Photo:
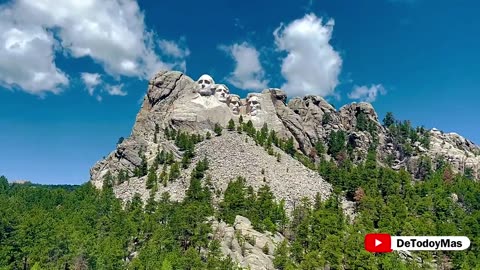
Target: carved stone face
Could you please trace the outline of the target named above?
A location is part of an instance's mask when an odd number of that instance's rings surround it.
[[[233,114],[238,115],[240,112],[240,108],[241,104],[240,97],[237,95],[231,95],[230,97],[230,101],[229,106],[231,109],[233,113]]]
[[[215,85],[215,97],[221,102],[226,103],[230,97],[230,93],[228,87],[227,87],[223,84],[219,84]]]
[[[260,100],[258,96],[252,96],[247,99],[248,110],[251,116],[256,116],[261,108],[260,104]]]
[[[198,92],[203,96],[210,96],[214,93],[212,92],[214,83],[215,83],[212,77],[206,74],[204,74],[197,80],[198,88]]]

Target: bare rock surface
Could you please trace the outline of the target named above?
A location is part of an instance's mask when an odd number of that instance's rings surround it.
[[[159,198],[163,192],[168,192],[173,200],[179,201],[183,199],[189,184],[191,171],[196,163],[206,157],[210,163],[206,174],[210,176],[216,193],[223,194],[229,182],[239,177],[246,177],[246,183],[256,190],[263,185],[269,185],[276,198],[285,200],[287,211],[291,211],[295,203],[306,197],[313,201],[317,193],[321,195],[322,199],[326,199],[330,195],[332,187],[318,173],[303,166],[300,162],[279,150],[275,149],[282,156],[278,162],[277,157],[269,155],[263,147],[256,145],[253,139],[243,134],[224,131],[223,135],[213,137],[198,144],[196,148],[197,156],[192,160],[192,164],[188,169],[184,170],[179,178],[173,181],[169,181],[166,187],[160,184],[155,198]],[[145,187],[146,177],[141,178],[132,178],[127,182],[114,187],[115,194],[123,200],[127,201],[132,199],[135,193],[139,193],[144,200],[148,199],[149,192]],[[217,201],[224,197],[220,196]]]
[[[233,180],[237,177],[245,177],[247,185],[251,185],[256,190],[263,185],[268,185],[271,189],[277,199],[284,199],[288,210],[293,209],[294,203],[307,196],[312,202],[318,192],[324,200],[331,194],[331,185],[324,180],[318,173],[307,168],[297,160],[284,153],[279,149],[275,148],[274,152],[281,153],[280,161],[274,156],[269,155],[262,146],[257,146],[253,140],[245,135],[234,132],[225,132],[225,134],[206,141],[198,145],[197,149],[198,155],[194,158],[194,162],[207,157],[210,163],[210,168],[207,173],[212,178],[212,182],[216,188],[223,192],[226,188],[229,181]]]
[[[215,220],[211,222],[211,224],[213,231],[213,238],[219,240],[223,254],[230,257],[240,265],[243,269],[260,270],[271,270],[275,269],[273,265],[274,251],[278,244],[282,242],[284,238],[281,234],[277,233],[274,235],[269,232],[260,232],[255,230],[248,219],[242,216],[236,216],[235,223],[231,226],[222,221],[219,222]]]
[[[145,156],[150,164],[160,149],[172,150],[178,158],[181,154],[171,142],[166,140],[163,131],[166,127],[205,135],[207,131],[212,132],[215,123],[225,127],[230,119],[237,122],[241,114],[245,121],[251,121],[258,130],[266,123],[283,138],[293,137],[295,146],[307,156],[317,142],[327,143],[330,133],[341,130],[347,134],[347,142],[354,147],[355,163],[365,160],[367,151],[374,142],[378,143],[377,156],[381,165],[390,166],[395,169],[405,168],[416,177],[423,156],[430,158],[435,166],[435,160],[443,159],[451,164],[454,172],[464,173],[468,170],[476,179],[480,179],[480,148],[472,142],[455,133],[444,133],[436,129],[429,130],[430,142],[427,146],[412,143],[413,153],[406,155],[387,129],[380,124],[377,114],[369,103],[354,103],[346,105],[337,110],[321,97],[311,95],[301,98],[293,98],[288,101],[286,93],[280,89],[270,88],[241,100],[240,113],[234,113],[228,103],[223,102],[213,95],[208,96],[200,95],[197,90],[197,83],[185,74],[175,71],[161,71],[156,74],[148,84],[148,89],[131,134],[108,155],[93,166],[90,171],[90,181],[98,188],[102,188],[104,178],[108,171],[115,176],[122,170],[132,176],[135,169],[141,163],[141,155]],[[265,177],[273,189],[284,198],[298,198],[302,196],[310,196],[310,190],[317,192],[318,176],[311,175],[300,169],[302,165],[282,156],[281,169],[272,169],[278,165],[272,156],[258,154],[256,148],[251,147],[253,142],[240,147],[237,140],[242,136],[235,135],[221,138],[226,143],[220,143],[217,150],[202,149],[215,163],[211,176],[217,177],[219,187],[224,187],[232,175],[244,175],[252,183],[258,186],[258,179],[264,179],[258,172],[263,166],[266,171]],[[361,131],[356,128],[357,118],[361,112],[373,123],[377,134],[374,138],[368,131]],[[238,147],[225,148],[228,143],[237,144]],[[292,189],[292,193],[287,196],[281,191]],[[248,99],[255,95],[255,105]],[[218,149],[230,149],[234,152],[220,151]],[[224,160],[237,160],[230,164]],[[229,175],[229,179],[218,179]],[[387,159],[394,159],[389,165]],[[155,134],[156,126],[160,131]],[[182,192],[177,191],[179,198]],[[278,179],[290,179],[284,181]]]

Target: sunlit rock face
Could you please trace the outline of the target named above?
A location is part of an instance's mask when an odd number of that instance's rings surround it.
[[[379,123],[378,118],[372,106],[366,103],[360,103],[347,105],[337,110],[320,96],[294,97],[288,101],[286,92],[276,88],[269,88],[259,93],[251,93],[244,98],[231,94],[226,85],[216,84],[210,75],[204,74],[197,80],[193,80],[183,73],[174,71],[160,71],[149,81],[148,90],[136,119],[131,135],[104,159],[98,162],[90,171],[92,184],[101,189],[107,171],[115,176],[122,170],[132,176],[135,170],[141,163],[142,159],[139,153],[143,153],[149,163],[153,162],[159,149],[163,148],[175,150],[175,145],[167,140],[162,131],[166,128],[204,135],[212,131],[216,123],[226,128],[231,118],[237,123],[241,115],[245,123],[251,122],[258,131],[267,123],[269,129],[276,131],[278,137],[285,139],[292,138],[297,149],[308,156],[318,141],[326,145],[332,132],[342,131],[346,133],[346,144],[354,149],[355,163],[359,163],[365,160],[370,146],[375,142],[377,146],[377,156],[380,165],[387,166],[387,160],[393,160],[391,167],[398,170],[403,168],[415,175],[422,158],[429,158],[435,167],[436,160],[449,162],[454,172],[467,173],[480,180],[480,147],[455,133],[444,133],[435,129],[428,132],[430,138],[428,146],[422,145],[418,142],[412,142],[413,154],[408,156],[401,152],[402,145],[398,145],[388,130]],[[375,137],[367,131],[357,129],[357,115],[364,114],[373,125],[368,125],[376,132]],[[145,199],[150,195],[145,190]],[[138,179],[139,183],[146,179]],[[325,158],[332,158],[325,154]]]
[[[216,84],[214,87],[214,95],[220,102],[227,103],[230,98],[230,92],[228,88],[225,84]]]
[[[198,84],[197,90],[200,95],[205,96],[210,96],[214,94],[213,89],[214,91],[214,85],[215,83],[213,79],[210,75],[206,74],[203,74],[197,81],[197,86]]]
[[[241,100],[239,95],[230,95],[230,97],[229,106],[233,114],[238,115],[240,114],[241,108]]]
[[[254,94],[249,94],[247,98],[247,113],[251,116],[257,116],[262,108],[260,102],[260,97],[258,94],[252,93]]]

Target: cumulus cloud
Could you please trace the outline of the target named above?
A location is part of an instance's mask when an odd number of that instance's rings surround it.
[[[157,51],[162,49],[166,49],[166,54],[172,54],[173,40],[162,48],[156,41],[157,35],[153,31],[149,31],[145,25],[143,14],[135,0],[121,0],[103,1],[99,0],[67,1],[41,0],[32,1],[26,0],[16,0],[0,6],[0,44],[6,49],[0,50],[0,56],[2,60],[0,64],[0,81],[6,86],[17,85],[31,93],[48,92],[59,92],[60,87],[68,84],[68,78],[55,64],[55,52],[63,52],[64,56],[76,58],[89,57],[101,65],[108,74],[118,78],[120,76],[131,76],[147,79],[160,69],[170,69],[185,66],[184,58],[189,55],[184,49],[177,51],[177,56],[173,61],[167,62],[163,61]]]
[[[15,15],[11,9],[5,8],[0,6],[0,45],[3,49],[0,49],[0,85],[10,89],[17,88],[23,89],[27,92],[34,94],[42,95],[48,92],[59,93],[62,87],[68,85],[69,81],[68,76],[56,66],[54,61],[55,55],[53,48],[55,40],[52,34],[47,32],[41,27],[34,25],[25,26],[15,22]]]
[[[97,86],[102,82],[101,75],[97,73],[91,73],[83,72],[85,73],[81,73],[81,78],[87,89],[90,95],[92,96],[94,92],[96,86]]]
[[[106,90],[109,95],[116,96],[126,96],[127,94],[128,93],[122,90],[123,86],[123,84],[119,84],[121,85],[108,85],[106,86]]]
[[[303,18],[295,20],[287,25],[280,25],[274,32],[275,41],[278,51],[288,52],[282,62],[281,71],[286,82],[281,88],[291,95],[299,95],[314,94],[323,96],[334,95],[334,91],[339,82],[338,77],[341,71],[342,64],[342,60],[338,52],[334,50],[330,42],[332,35],[334,24],[333,19],[329,20],[325,23],[313,14],[307,14]]]
[[[265,78],[265,72],[259,60],[259,53],[254,47],[245,42],[242,43],[237,43],[230,46],[220,46],[219,48],[227,53],[235,62],[235,70],[227,77],[227,81],[239,89],[254,90],[261,90],[267,87],[268,82]]]
[[[386,94],[386,90],[381,84],[377,84],[375,85],[371,85],[370,87],[366,86],[354,86],[352,92],[349,93],[348,96],[351,99],[359,100],[361,101],[370,102],[370,103],[375,101],[378,95],[384,95]]]

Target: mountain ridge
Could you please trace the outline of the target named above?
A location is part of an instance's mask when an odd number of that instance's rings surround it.
[[[241,117],[244,122],[250,121],[255,129],[260,130],[266,123],[270,130],[275,131],[278,137],[287,140],[292,137],[294,146],[304,157],[308,157],[314,163],[321,159],[334,160],[341,163],[348,159],[355,163],[365,162],[370,151],[376,153],[380,165],[390,167],[396,170],[405,169],[416,178],[423,178],[431,171],[446,163],[451,165],[453,172],[468,173],[475,179],[479,179],[480,169],[480,148],[470,141],[455,133],[443,133],[436,129],[413,128],[408,121],[394,121],[387,127],[381,124],[372,105],[364,102],[347,104],[337,110],[320,96],[294,97],[287,102],[286,92],[276,88],[266,89],[260,93],[250,93],[245,100],[231,95],[231,99],[224,99],[223,95],[229,95],[227,87],[222,84],[217,94],[213,78],[207,88],[199,90],[200,84],[181,72],[175,71],[161,71],[150,80],[147,92],[131,133],[107,158],[96,163],[90,171],[91,176],[90,180],[97,188],[101,188],[106,174],[117,175],[120,170],[125,171],[130,178],[141,164],[143,154],[149,166],[154,162],[155,158],[161,150],[173,152],[176,159],[181,159],[183,153],[164,135],[166,129],[205,135],[214,131],[216,124],[226,128],[231,120],[238,125]],[[138,181],[145,182],[146,176]],[[335,146],[335,140],[340,141]]]

